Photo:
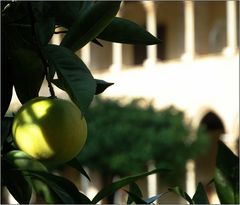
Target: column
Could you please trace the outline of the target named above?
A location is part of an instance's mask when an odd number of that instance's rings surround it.
[[[147,183],[148,185],[147,184],[148,192],[148,197],[152,197],[157,195],[157,174],[151,174],[153,175],[149,175],[147,178]],[[152,171],[152,170],[156,169],[155,163],[152,161],[151,160],[148,164],[148,171]]]
[[[117,72],[121,70],[122,68],[122,44],[120,43],[112,43],[112,65],[110,67],[110,71],[115,72]],[[123,6],[124,2],[122,2],[120,8],[120,9],[117,14],[117,17],[121,17],[121,10]]]
[[[194,2],[191,0],[187,0],[183,2],[184,4],[184,33],[185,31],[184,38],[184,53],[182,57],[183,60],[191,60],[194,58],[195,52],[195,41],[194,22]]]
[[[227,45],[223,52],[225,55],[230,56],[236,53],[237,47],[237,20],[236,9],[236,5],[237,1],[229,0],[230,1],[226,1],[226,18],[227,36]]]
[[[119,71],[122,69],[122,44],[118,43],[112,43],[112,65],[110,66],[110,70],[114,72]]]
[[[147,31],[151,33],[152,35],[157,36],[157,27],[156,10],[154,1],[144,1],[142,2],[146,11],[146,27]],[[147,47],[147,58],[144,63],[144,65],[147,69],[148,68],[154,67],[157,61],[157,45],[150,45],[148,46]]]
[[[91,59],[91,50],[90,43],[86,44],[81,50],[81,58],[88,68],[90,67]]]
[[[192,197],[194,195],[196,187],[196,184],[195,179],[196,181],[195,172],[195,164],[193,160],[188,160],[186,164],[186,177],[185,181],[186,185],[186,193],[187,193]]]

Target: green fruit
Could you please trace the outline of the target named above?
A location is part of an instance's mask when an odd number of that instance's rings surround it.
[[[48,171],[46,167],[40,162],[35,159],[34,159],[24,152],[19,150],[15,150],[8,152],[5,157],[6,160],[14,167],[19,168],[23,170],[41,171],[47,172]]]
[[[83,117],[81,112],[76,105],[69,101],[55,98],[38,97],[32,100],[31,100],[22,106],[14,118],[12,131],[14,140],[19,149],[25,152],[34,158],[48,164],[62,164],[74,158],[84,146],[87,136],[87,125],[84,117]]]
[[[8,152],[4,157],[5,160],[12,165],[13,168],[16,168],[17,172],[13,172],[12,176],[10,177],[15,177],[15,178],[11,180],[16,180],[13,182],[18,184],[13,187],[15,187],[19,184],[24,191],[24,195],[25,197],[30,199],[32,191],[33,187],[35,191],[38,195],[39,193],[43,199],[44,200],[48,203],[52,204],[59,201],[56,201],[54,193],[51,190],[45,183],[40,180],[39,179],[30,177],[28,171],[34,171],[47,173],[48,171],[47,169],[42,163],[35,159],[30,156],[24,152],[20,150],[15,150]],[[12,173],[8,173],[9,175]],[[11,187],[7,187],[10,188],[11,191]]]

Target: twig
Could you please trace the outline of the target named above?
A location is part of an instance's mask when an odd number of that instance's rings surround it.
[[[53,87],[50,80],[49,73],[49,65],[47,61],[41,48],[40,41],[38,34],[36,31],[35,22],[35,18],[32,9],[31,2],[26,2],[28,3],[28,7],[30,15],[31,24],[31,28],[34,40],[35,40],[35,44],[39,53],[41,59],[44,65],[45,73],[47,82],[48,82],[49,91],[52,97],[56,97]]]

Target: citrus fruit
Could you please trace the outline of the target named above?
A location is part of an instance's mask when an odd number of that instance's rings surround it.
[[[25,152],[34,158],[48,164],[62,164],[74,158],[84,146],[87,136],[87,124],[80,110],[76,105],[69,101],[57,98],[38,97],[29,101],[21,107],[14,118],[12,130],[14,140],[19,149]]]
[[[24,152],[19,150],[14,150],[9,152],[8,152],[5,157],[6,160],[14,167],[19,168],[24,170],[41,171],[47,172],[48,171],[46,167],[41,163],[35,159],[33,158],[32,158]]]

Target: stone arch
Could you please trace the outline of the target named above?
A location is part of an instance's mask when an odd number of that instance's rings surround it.
[[[205,125],[205,127],[207,130],[208,131],[217,130],[222,133],[226,132],[225,131],[225,128],[223,123],[220,117],[213,111],[209,111],[202,119],[199,124],[199,126],[201,125]]]
[[[223,129],[224,127],[224,131],[225,133],[227,129],[227,125],[224,119],[220,113],[218,112],[213,108],[208,106],[205,106],[198,109],[198,111],[194,113],[192,113],[192,123],[191,121],[192,126],[196,129],[198,129],[202,122],[208,123],[208,122],[204,120],[209,120],[209,118],[213,118],[218,119],[219,124],[221,121],[222,125]],[[203,119],[206,117],[207,117],[207,119]]]

